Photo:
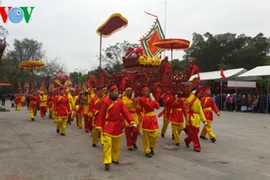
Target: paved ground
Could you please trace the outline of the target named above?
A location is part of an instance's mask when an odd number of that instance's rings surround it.
[[[78,129],[74,124],[69,126],[67,130],[67,136],[63,137],[56,134],[54,122],[46,117],[42,119],[38,116],[34,122],[30,121],[29,114],[25,107],[20,112],[16,112],[13,108],[10,112],[0,112],[0,180],[92,180],[113,179],[122,180],[127,179],[131,180],[135,179],[146,180],[163,180],[167,179],[174,180],[239,180],[259,180],[270,179],[270,115],[261,114],[235,113],[222,112],[221,117],[215,119],[214,128],[218,141],[215,145],[209,141],[202,141],[202,153],[193,152],[191,148],[186,148],[183,142],[184,134],[182,134],[182,143],[179,147],[175,147],[170,135],[171,127],[169,126],[166,138],[158,138],[158,144],[155,156],[149,159],[144,156],[142,149],[141,136],[139,138],[139,150],[131,152],[127,151],[125,144],[125,136],[122,137],[120,165],[112,165],[110,172],[104,171],[102,163],[102,150],[100,145],[96,148],[91,148],[91,134],[87,134],[82,130]],[[159,118],[160,128],[163,121]]]

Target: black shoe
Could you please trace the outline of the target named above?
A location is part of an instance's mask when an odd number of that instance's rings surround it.
[[[174,135],[172,133],[172,140],[174,140]]]
[[[189,148],[189,145],[186,141],[185,143],[187,148]]]
[[[153,156],[155,154],[154,151],[153,147],[152,149],[151,147],[151,152],[150,152]]]
[[[119,161],[112,161],[112,163],[116,164],[120,164]]]
[[[85,130],[85,133],[89,133],[89,130]]]
[[[151,153],[147,153],[146,156],[146,157],[151,158],[152,156],[152,154]]]
[[[211,140],[214,144],[216,141],[216,139],[215,138],[211,138]]]
[[[161,134],[161,137],[164,138],[165,137],[164,134]]]
[[[92,147],[96,147],[97,145],[96,144],[92,144]]]
[[[105,169],[107,172],[110,168],[110,164],[105,164]]]
[[[68,122],[69,125],[71,125],[71,122]]]
[[[135,149],[132,148],[128,148],[129,151],[133,151]]]
[[[200,150],[193,150],[196,152],[200,152]]]
[[[58,129],[56,129],[57,134],[61,133],[60,132],[60,130]]]
[[[174,145],[179,146],[180,146],[180,143],[177,143]]]
[[[133,142],[133,147],[135,150],[138,149],[137,145],[134,143]]]
[[[204,136],[200,136],[200,139],[208,140],[209,139]]]
[[[65,136],[65,134],[63,133],[59,134],[62,136]]]
[[[33,118],[30,119],[33,121],[35,121],[35,119]]]

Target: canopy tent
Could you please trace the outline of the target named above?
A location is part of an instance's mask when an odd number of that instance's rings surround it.
[[[213,80],[220,81],[218,82],[224,81],[222,77],[220,75],[220,71],[213,71],[209,72],[204,72],[200,73],[200,80],[202,81]],[[243,72],[247,72],[247,70],[243,68],[237,68],[239,69],[234,69],[224,70],[224,74],[227,80],[228,79],[232,79],[239,76],[239,75],[245,73]],[[196,77],[198,77],[197,73],[196,75],[194,75],[188,80],[191,81]]]
[[[270,65],[266,66],[258,66],[255,68],[251,69],[251,70],[244,73],[238,76],[239,78],[243,78],[256,77],[268,76],[267,91],[267,96],[269,93],[269,83],[270,69]],[[268,99],[266,95],[266,112],[268,112]]]
[[[269,76],[270,74],[270,65],[266,66],[259,66],[250,70],[251,71],[248,71],[238,76],[239,78],[244,77],[254,77]]]

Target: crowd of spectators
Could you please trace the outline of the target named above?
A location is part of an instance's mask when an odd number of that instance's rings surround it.
[[[268,112],[270,112],[270,94],[267,96],[264,94],[260,95],[244,94],[220,94],[216,95],[212,95],[216,103],[220,110],[231,111],[247,112],[260,113],[264,113],[266,112],[267,104],[268,103],[268,108]],[[269,101],[267,102],[267,97]]]

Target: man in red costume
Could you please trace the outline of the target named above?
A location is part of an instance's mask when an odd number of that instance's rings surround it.
[[[15,96],[14,103],[15,101],[15,109],[16,111],[20,111],[21,101],[22,103],[21,98],[21,94],[19,93],[18,92]]]
[[[199,152],[201,151],[200,141],[199,140],[198,135],[200,127],[200,121],[204,122],[206,119],[201,106],[200,100],[199,100],[196,95],[195,97],[196,89],[193,89],[189,97],[185,99],[185,104],[187,108],[186,127],[187,132],[188,136],[185,139],[186,146],[189,147],[189,145],[192,141],[194,147],[194,151]]]
[[[96,95],[91,99],[89,107],[89,112],[91,112],[93,116],[92,119],[92,147],[96,147],[96,145],[98,142],[99,131],[96,129],[97,123],[97,118],[100,107],[102,100],[102,95],[101,88],[99,87],[97,87],[95,91]]]
[[[40,113],[41,117],[44,117],[46,113],[47,107],[47,96],[46,94],[45,96],[43,91],[40,91],[39,101]]]
[[[102,131],[103,153],[103,163],[105,166],[105,170],[109,170],[111,163],[119,164],[118,159],[119,161],[120,149],[120,141],[121,143],[120,136],[122,135],[123,121],[123,116],[128,123],[135,127],[137,127],[131,115],[121,99],[117,98],[119,94],[118,91],[117,85],[113,84],[108,86],[109,96],[104,98],[100,107],[96,124],[96,128]]]
[[[59,135],[60,132],[60,135],[65,136],[66,125],[67,123],[68,118],[68,114],[70,110],[70,107],[68,98],[66,94],[65,93],[65,89],[64,87],[60,87],[60,95],[58,97],[55,106],[56,104],[56,112],[57,120],[56,131]]]
[[[155,109],[159,109],[159,103],[158,103],[150,92],[148,87],[143,87],[141,90],[143,96],[138,99],[140,107],[142,108],[142,126],[141,126],[143,133],[143,146],[146,157],[151,158],[154,153],[154,149],[156,146],[156,144],[158,136],[158,129],[159,129],[158,125],[158,121],[154,111]]]
[[[216,140],[214,133],[212,131],[213,114],[212,111],[214,111],[219,117],[220,113],[220,112],[214,100],[211,96],[211,91],[208,87],[208,89],[206,89],[205,96],[201,99],[201,103],[206,119],[206,121],[204,127],[201,132],[200,137],[202,139],[203,139],[207,140],[206,135],[207,133],[214,144]]]
[[[125,90],[125,94],[122,98],[123,103],[125,104],[128,109],[134,120],[137,125],[137,128],[131,127],[130,124],[125,121],[125,129],[126,139],[128,150],[132,151],[135,149],[137,149],[137,144],[136,146],[139,130],[138,125],[139,127],[139,121],[137,111],[137,102],[135,98],[133,97],[132,96],[133,91],[131,87],[127,87]]]
[[[53,106],[52,95],[53,97],[52,92],[49,92],[47,100],[47,104],[49,109],[49,118],[52,119],[53,115],[53,111],[52,108]]]
[[[85,132],[88,133],[89,133],[90,128],[89,125],[89,119],[88,115],[89,111],[89,106],[90,100],[89,91],[87,90],[83,93],[82,108],[81,106],[82,112],[81,112],[83,115],[84,120],[84,124]]]
[[[163,100],[164,106],[164,110],[157,116],[160,117],[163,115],[163,123],[161,135],[164,139],[164,137],[165,135],[170,121],[169,121],[171,109],[171,106],[174,101],[174,98],[170,92],[168,92],[164,93],[161,97]],[[172,132],[172,139],[174,139],[174,135]]]
[[[169,119],[172,125],[172,130],[174,137],[175,145],[178,146],[180,145],[180,135],[181,133],[184,128],[184,117],[187,117],[186,107],[185,106],[184,99],[182,98],[178,98],[172,103],[171,108],[171,112],[170,117]]]
[[[36,116],[36,112],[38,107],[39,98],[38,94],[36,90],[35,90],[31,93],[33,94],[29,96],[30,100],[29,108],[30,110],[30,117],[32,121],[36,120],[33,118]]]

